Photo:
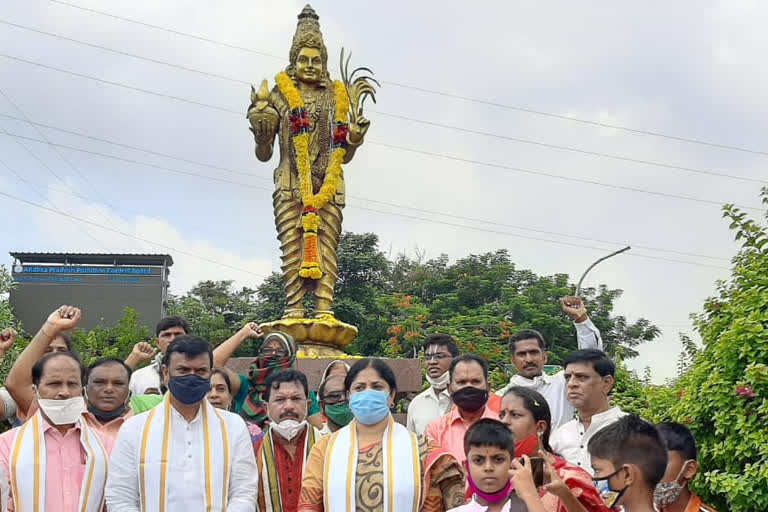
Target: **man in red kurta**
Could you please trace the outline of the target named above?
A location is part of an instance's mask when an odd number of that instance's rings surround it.
[[[319,431],[306,422],[309,403],[307,377],[297,370],[289,369],[274,374],[268,378],[264,395],[270,423],[265,436],[254,443],[254,447],[259,473],[259,488],[256,508],[257,512],[297,512],[301,488],[304,463],[317,438],[320,437]]]

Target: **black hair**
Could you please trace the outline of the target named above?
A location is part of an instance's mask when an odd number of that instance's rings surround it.
[[[684,455],[685,460],[697,460],[697,448],[695,438],[691,431],[685,426],[679,423],[673,422],[665,422],[655,425],[662,439],[665,443],[668,451],[677,451]]]
[[[608,376],[615,377],[615,363],[602,350],[590,348],[573,351],[569,354],[564,361],[563,367],[566,368],[569,364],[582,362],[591,363],[595,371],[602,377]]]
[[[203,338],[189,335],[182,335],[173,339],[169,345],[163,357],[162,363],[168,368],[172,353],[179,353],[185,355],[186,358],[193,358],[202,354],[208,353],[211,367],[213,367],[213,351],[209,342]]]
[[[106,357],[99,359],[93,363],[88,367],[86,375],[85,382],[87,384],[91,374],[96,368],[107,365],[114,364],[118,365],[123,367],[127,373],[129,381],[133,371],[124,361],[117,358],[111,357]]]
[[[360,372],[370,367],[372,367],[379,375],[390,387],[390,394],[394,395],[397,391],[397,383],[394,373],[391,368],[384,360],[376,358],[365,358],[357,361],[350,369],[345,379],[345,390],[348,394],[352,384]]]
[[[268,402],[271,394],[271,390],[279,390],[281,383],[299,383],[303,387],[305,394],[305,398],[309,397],[308,381],[305,374],[295,369],[286,369],[272,374],[267,378],[263,395],[263,400]]]
[[[489,418],[484,418],[479,420],[469,427],[464,438],[464,451],[466,456],[472,446],[492,446],[509,452],[512,457],[514,457],[515,451],[515,441],[514,436],[510,429],[504,424],[497,420]]]
[[[229,394],[232,395],[232,387],[231,380],[228,374],[225,369],[219,368],[214,368],[211,373],[211,378],[214,375],[220,375],[223,379],[228,389]]]
[[[541,436],[542,444],[546,452],[554,453],[549,441],[550,437],[552,424],[551,419],[551,412],[547,401],[543,395],[533,389],[520,386],[513,386],[506,391],[504,397],[511,395],[515,396],[521,399],[525,408],[532,414],[534,421],[545,421],[547,425],[546,429]]]
[[[59,337],[63,339],[67,348],[68,353],[73,351],[73,342],[72,337],[68,335],[63,333],[59,333],[56,337]]]
[[[318,400],[323,401],[325,396],[326,385],[331,378],[341,379],[343,383],[345,378],[339,375],[332,375],[325,378],[321,383],[318,389]]]
[[[450,381],[452,382],[455,369],[458,364],[464,362],[474,362],[480,365],[483,371],[484,377],[487,383],[488,381],[488,364],[486,360],[474,354],[463,354],[456,357],[452,360],[449,370]]]
[[[433,345],[446,348],[452,357],[456,357],[461,353],[457,343],[452,336],[441,334],[433,334],[427,337],[423,345],[423,348],[426,353],[427,348]]]
[[[544,337],[539,331],[531,329],[524,329],[512,334],[507,340],[510,352],[514,355],[515,349],[515,343],[519,341],[531,339],[536,339],[541,349],[546,351],[546,343]]]
[[[642,473],[646,483],[651,488],[655,488],[665,474],[668,461],[668,456],[665,444],[657,428],[651,423],[634,414],[629,414],[598,431],[590,440],[588,444],[588,449],[591,456],[611,461],[615,469],[619,469],[623,464],[632,464],[638,467]]]
[[[71,359],[76,362],[79,368],[80,372],[81,386],[85,379],[86,370],[79,358],[74,354],[67,352],[54,352],[45,355],[33,365],[31,372],[32,374],[32,381],[35,386],[38,386],[43,375],[46,365],[51,360],[60,357],[66,357]]]
[[[189,334],[190,331],[188,323],[181,317],[177,316],[168,316],[161,319],[156,326],[155,333],[157,337],[163,331],[173,327],[180,327],[184,330],[185,334]]]

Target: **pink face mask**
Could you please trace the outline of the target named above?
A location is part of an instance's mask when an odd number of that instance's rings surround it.
[[[473,480],[469,468],[468,460],[464,462],[467,473],[468,484],[471,492],[489,503],[498,503],[507,499],[514,489],[512,481],[510,479],[504,488],[498,491],[491,493],[485,493],[478,488]]]

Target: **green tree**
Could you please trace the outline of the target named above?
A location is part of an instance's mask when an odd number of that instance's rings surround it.
[[[83,362],[87,366],[103,357],[113,357],[123,360],[129,355],[134,345],[140,341],[147,341],[151,339],[151,335],[146,326],[140,324],[139,315],[134,309],[127,307],[122,317],[114,327],[106,327],[100,326],[90,330],[76,329],[72,336],[75,347]]]
[[[427,309],[411,316],[421,316],[420,337],[432,332],[442,332],[456,336],[465,349],[485,356],[501,371],[507,366],[509,357],[504,341],[514,330],[534,328],[542,332],[550,347],[552,364],[559,364],[577,345],[572,323],[561,311],[559,299],[572,293],[573,287],[568,281],[568,275],[539,276],[529,270],[517,270],[504,249],[490,253],[468,256],[450,265],[445,255],[423,263],[401,256],[393,263],[389,287],[391,299],[384,310],[391,327],[402,334],[414,330],[404,328],[402,324],[415,304]],[[624,317],[613,315],[613,305],[622,292],[602,286],[583,291],[590,308],[590,316],[601,330],[607,351],[613,353],[620,349],[626,358],[635,356],[637,346],[658,336],[660,330],[643,318],[630,325]],[[401,348],[403,355],[411,353],[419,338],[410,333],[409,339],[398,339],[396,345],[390,328],[388,341]],[[408,307],[399,312],[392,304],[403,304],[402,297],[408,297]]]
[[[21,324],[14,318],[9,299],[9,294],[13,284],[12,278],[5,266],[0,265],[0,331],[9,328],[14,328],[21,333]],[[13,363],[29,341],[22,338],[16,340],[13,347],[5,355],[0,363],[0,382],[4,382],[7,375],[11,368]]]
[[[271,279],[267,279],[257,290],[245,287],[234,289],[232,280],[214,281],[207,280],[200,282],[182,296],[171,296],[168,302],[168,314],[182,316],[189,324],[191,333],[204,338],[217,345],[230,337],[249,321],[264,321],[260,309],[267,301],[261,300],[261,291],[269,286]],[[255,353],[254,339],[242,345],[236,354],[249,355]]]
[[[730,281],[717,282],[717,294],[705,302],[703,312],[695,317],[695,325],[703,342],[703,348],[696,350],[686,349],[692,362],[685,361],[686,371],[674,384],[670,398],[654,400],[648,412],[655,420],[673,420],[687,424],[695,434],[699,447],[699,459],[703,474],[694,484],[698,492],[719,509],[740,512],[768,510],[768,364],[768,239],[768,230],[731,205],[724,207],[724,217],[730,219],[736,240],[742,241],[742,248],[734,259]],[[761,195],[764,204],[768,205],[768,188],[764,188]]]

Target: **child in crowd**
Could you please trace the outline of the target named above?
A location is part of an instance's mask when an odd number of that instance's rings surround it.
[[[688,428],[678,423],[670,422],[655,425],[666,445],[669,460],[666,472],[660,484],[658,484],[654,492],[654,500],[660,512],[717,512],[713,508],[703,504],[699,496],[689,489],[689,482],[694,479],[699,469],[696,444],[694,436]]]
[[[605,487],[609,495],[605,504],[612,508],[621,505],[625,512],[655,512],[654,503],[654,489],[664,476],[667,465],[667,450],[659,432],[654,425],[644,420],[635,414],[630,414],[597,432],[588,443],[597,488]]]
[[[464,446],[467,459],[465,463],[469,488],[472,493],[472,500],[465,505],[453,509],[448,512],[514,512],[519,511],[546,512],[539,497],[538,490],[534,482],[531,461],[527,456],[522,457],[523,463],[514,458],[515,446],[513,434],[502,422],[492,419],[481,419],[470,427],[465,435]]]

